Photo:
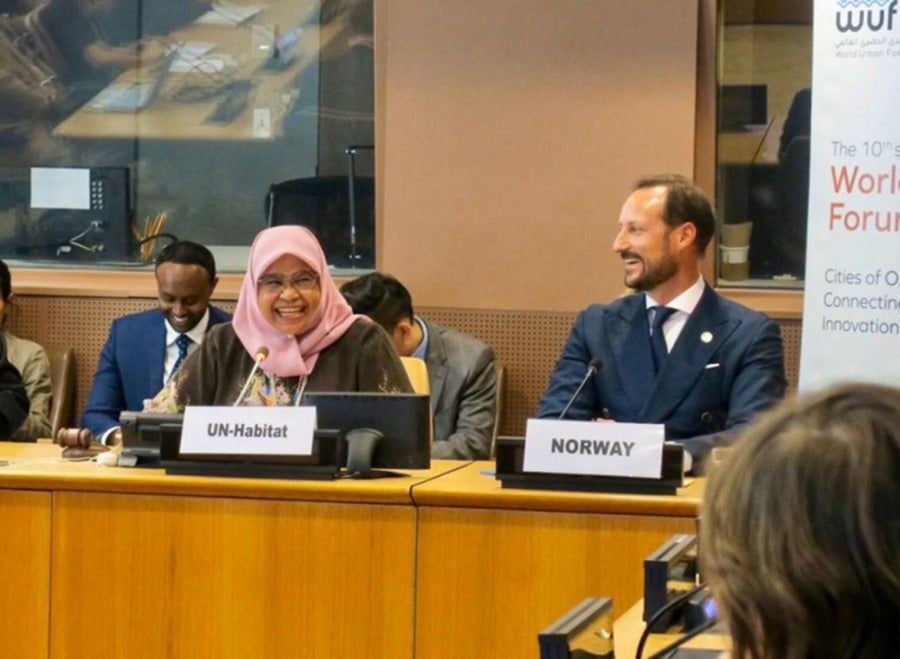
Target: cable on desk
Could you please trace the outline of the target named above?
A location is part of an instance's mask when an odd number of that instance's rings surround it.
[[[705,584],[699,584],[670,601],[656,611],[650,619],[648,620],[639,640],[635,654],[635,659],[642,659],[644,647],[648,638],[650,631],[658,620],[673,609],[689,600],[694,595],[706,587]]]

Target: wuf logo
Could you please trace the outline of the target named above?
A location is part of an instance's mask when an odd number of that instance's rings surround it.
[[[873,32],[878,32],[883,29],[888,31],[893,30],[894,20],[897,13],[898,0],[837,0],[839,8],[835,15],[837,29],[841,32],[860,32],[864,27]]]

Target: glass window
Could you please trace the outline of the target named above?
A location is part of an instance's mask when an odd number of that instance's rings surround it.
[[[804,275],[808,186],[812,43],[812,0],[722,0],[720,7],[718,112],[717,211],[720,222],[718,257],[718,284],[724,285],[801,288]]]
[[[374,267],[374,85],[372,0],[51,0],[31,10],[32,2],[4,2],[0,19],[0,53],[6,70],[0,78],[0,258],[33,264],[111,265],[142,264],[172,237],[197,241],[213,247],[223,270],[243,270],[249,241],[267,223],[304,223],[318,232],[331,262],[337,266]]]

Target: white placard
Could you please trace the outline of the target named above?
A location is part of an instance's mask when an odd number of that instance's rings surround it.
[[[53,209],[86,210],[90,209],[90,170],[86,168],[51,168],[33,167],[31,171],[30,181],[31,207],[41,209]]]
[[[187,406],[184,412],[180,451],[181,455],[205,454],[306,456],[312,454],[312,443],[316,420],[316,410],[312,407],[249,407]]]
[[[664,426],[659,424],[608,423],[589,421],[574,421],[543,419],[529,419],[527,423],[523,469],[527,472],[655,478],[660,478],[662,473],[662,457],[664,438]]]
[[[894,384],[900,381],[900,167],[900,123],[896,120],[900,97],[900,12],[894,0],[816,0],[814,16],[811,152],[806,271],[799,387],[804,392],[844,380],[861,380]]]

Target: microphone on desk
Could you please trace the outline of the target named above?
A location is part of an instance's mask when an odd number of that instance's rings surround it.
[[[256,350],[254,365],[244,385],[232,406],[239,406],[243,400],[248,391],[253,378],[261,365],[269,355],[269,349],[265,346],[261,346]]]
[[[574,393],[560,414],[557,420],[563,420],[569,409],[589,380],[591,378],[601,371],[603,367],[603,362],[599,359],[592,359],[589,363],[584,376]]]

